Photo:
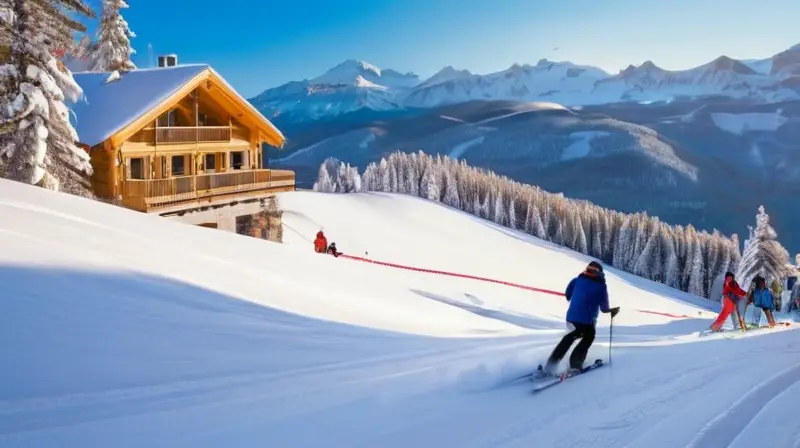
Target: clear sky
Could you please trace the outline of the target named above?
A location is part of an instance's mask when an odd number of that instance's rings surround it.
[[[131,41],[137,52],[133,60],[141,67],[149,67],[148,44],[152,45],[154,55],[177,52],[181,63],[204,62],[212,64],[239,92],[248,97],[289,81],[315,77],[346,59],[361,59],[377,66],[429,77],[447,64],[482,74],[504,69],[516,62],[534,64],[542,58],[594,65],[614,73],[628,65],[651,60],[665,69],[681,69],[703,64],[722,54],[741,59],[768,57],[800,42],[800,0],[226,0],[221,2],[178,0],[128,0],[130,7],[122,12],[137,37]],[[88,0],[99,7],[100,0]]]

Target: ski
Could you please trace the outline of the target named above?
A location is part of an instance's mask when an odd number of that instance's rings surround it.
[[[775,327],[763,326],[756,327],[748,326],[743,330],[737,329],[714,331],[708,329],[702,330],[697,333],[697,337],[705,337],[716,334],[720,334],[727,339],[734,339],[753,331],[778,330],[791,326],[791,322],[776,322]]]
[[[572,372],[568,371],[557,375],[536,376],[534,373],[534,378],[541,380],[541,384],[535,386],[532,392],[537,393],[561,383],[570,378],[589,372],[605,365],[601,359],[597,359],[594,363],[581,369],[581,370]],[[542,366],[539,366],[539,374],[542,375]]]

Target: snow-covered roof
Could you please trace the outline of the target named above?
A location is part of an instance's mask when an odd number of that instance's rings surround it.
[[[71,118],[81,143],[91,146],[101,143],[162,103],[178,90],[204,71],[209,71],[232,92],[239,96],[242,103],[256,116],[281,140],[285,140],[283,134],[265,117],[224,80],[213,68],[206,64],[188,64],[169,67],[134,70],[121,75],[110,72],[78,72],[73,74],[75,80],[83,90],[83,97],[75,103],[69,104],[74,114]]]
[[[159,68],[134,70],[124,74],[117,80],[107,83],[111,72],[81,72],[73,74],[75,80],[83,90],[83,97],[69,106],[75,114],[71,118],[76,129],[80,142],[92,146],[104,141],[145,113],[159,105],[193,78],[209,68],[207,64],[198,64]]]

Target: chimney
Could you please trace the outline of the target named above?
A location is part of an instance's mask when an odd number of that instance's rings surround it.
[[[164,55],[158,56],[158,67],[172,67],[177,66],[178,58],[176,54],[168,54]]]

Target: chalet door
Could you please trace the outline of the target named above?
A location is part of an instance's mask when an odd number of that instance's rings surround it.
[[[209,154],[204,154],[204,173],[212,173],[216,172],[216,154],[213,153]]]
[[[129,164],[128,179],[132,179],[141,180],[145,179],[145,159],[140,157],[136,158],[129,158]]]

